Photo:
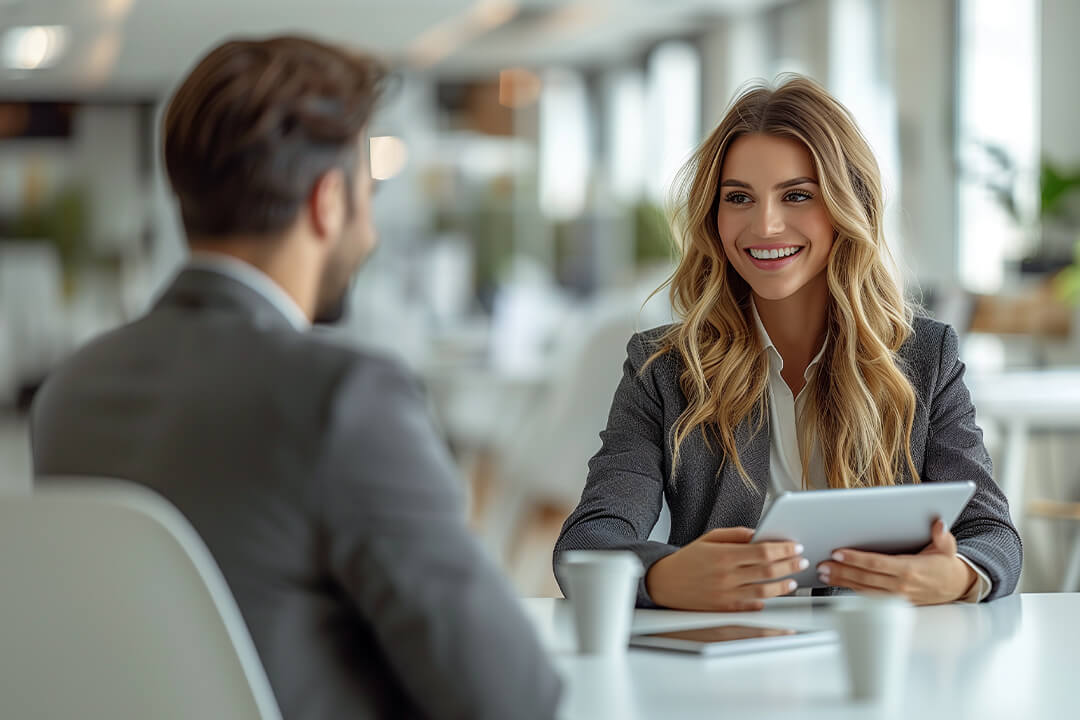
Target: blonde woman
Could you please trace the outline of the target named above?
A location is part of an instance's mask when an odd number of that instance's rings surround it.
[[[776,88],[754,87],[741,94],[683,171],[676,227],[683,243],[681,260],[670,281],[670,294],[680,322],[633,336],[600,451],[592,458],[581,502],[564,525],[554,553],[581,548],[623,548],[635,551],[647,568],[638,592],[638,605],[701,610],[760,610],[765,599],[792,592],[793,581],[780,579],[807,566],[795,543],[748,543],[769,497],[786,490],[842,488],[956,480],[974,480],[977,492],[950,531],[937,521],[932,529],[932,543],[918,554],[890,556],[844,549],[817,569],[829,588],[900,593],[918,605],[991,599],[1013,592],[1020,572],[1023,551],[1005,499],[991,477],[991,465],[966,387],[954,329],[912,312],[889,271],[882,227],[882,190],[876,160],[847,110],[812,81],[792,75]],[[671,534],[667,543],[647,541],[665,497],[671,512]]]

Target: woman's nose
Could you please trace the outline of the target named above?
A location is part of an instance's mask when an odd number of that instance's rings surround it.
[[[766,200],[759,205],[752,227],[753,232],[760,237],[771,237],[783,233],[785,226],[782,209],[777,202]]]

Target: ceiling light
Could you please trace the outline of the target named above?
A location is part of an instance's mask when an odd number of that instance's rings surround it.
[[[6,68],[19,70],[28,70],[45,68],[55,64],[66,48],[69,36],[69,29],[63,26],[53,25],[51,26],[33,26],[12,28],[5,32],[0,40],[0,59]]]
[[[477,0],[462,13],[447,19],[424,32],[411,43],[407,51],[411,63],[417,68],[427,68],[437,64],[451,55],[472,40],[508,22],[518,14],[518,4],[513,0]]]
[[[398,174],[405,166],[408,156],[407,146],[400,138],[392,136],[378,136],[370,138],[371,175],[376,180],[386,180]]]
[[[134,0],[100,0],[100,10],[104,18],[110,20],[117,20],[125,18],[130,12],[133,6]]]

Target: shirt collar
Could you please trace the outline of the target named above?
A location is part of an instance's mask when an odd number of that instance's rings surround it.
[[[225,276],[242,284],[260,295],[282,313],[298,331],[307,331],[312,324],[294,299],[271,278],[253,265],[224,253],[200,250],[192,254],[187,264],[187,268],[212,272]]]
[[[766,350],[770,352],[770,367],[778,373],[782,371],[785,362],[775,346],[762,322],[755,303],[751,297],[751,307],[752,315],[758,333]],[[818,364],[824,353],[828,340],[828,335],[825,341],[804,372],[804,379],[808,380],[814,367]]]

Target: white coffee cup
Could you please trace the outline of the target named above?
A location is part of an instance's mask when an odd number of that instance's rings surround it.
[[[609,654],[625,652],[628,645],[637,585],[644,569],[638,557],[629,551],[564,551],[559,558],[559,573],[566,586],[567,594],[572,605],[578,652],[582,654]]]
[[[909,659],[910,639],[914,618],[913,607],[904,597],[889,595],[867,595],[843,600],[835,605],[833,612],[835,627],[840,639],[853,700],[877,703],[895,701],[903,691]]]

